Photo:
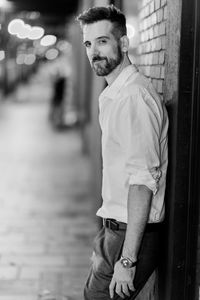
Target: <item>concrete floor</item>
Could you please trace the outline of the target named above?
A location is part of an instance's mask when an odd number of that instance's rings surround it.
[[[83,300],[82,290],[89,267],[92,241],[97,229],[92,204],[90,173],[90,163],[88,158],[81,153],[81,140],[78,130],[73,130],[57,132],[53,130],[48,121],[48,102],[44,101],[45,89],[41,86],[23,86],[7,101],[0,104],[0,237],[0,300]]]

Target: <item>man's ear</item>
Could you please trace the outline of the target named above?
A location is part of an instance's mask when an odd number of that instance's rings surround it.
[[[125,35],[120,38],[121,48],[122,52],[124,52],[124,53],[128,51],[129,45],[129,40],[127,36]]]

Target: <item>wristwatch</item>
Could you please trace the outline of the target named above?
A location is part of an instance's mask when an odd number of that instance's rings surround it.
[[[137,262],[137,261],[134,262],[130,259],[126,257],[121,256],[120,261],[120,262],[124,268],[131,268],[135,266],[136,266]]]

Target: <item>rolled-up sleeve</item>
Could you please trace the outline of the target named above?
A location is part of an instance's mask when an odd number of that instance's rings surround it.
[[[120,143],[124,153],[125,153],[125,170],[128,174],[129,182],[130,185],[146,185],[153,193],[155,195],[159,188],[159,181],[162,175],[160,167],[160,136],[162,120],[162,116],[160,115],[159,110],[155,101],[149,93],[144,89],[137,87],[134,95],[128,96],[121,101],[120,109],[118,111],[117,123],[116,125]]]

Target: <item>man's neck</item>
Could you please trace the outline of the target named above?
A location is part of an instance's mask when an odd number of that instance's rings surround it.
[[[124,54],[124,57],[122,61],[109,75],[105,76],[105,80],[106,80],[109,86],[113,83],[118,76],[123,70],[125,68],[131,64],[131,62],[126,54]]]

